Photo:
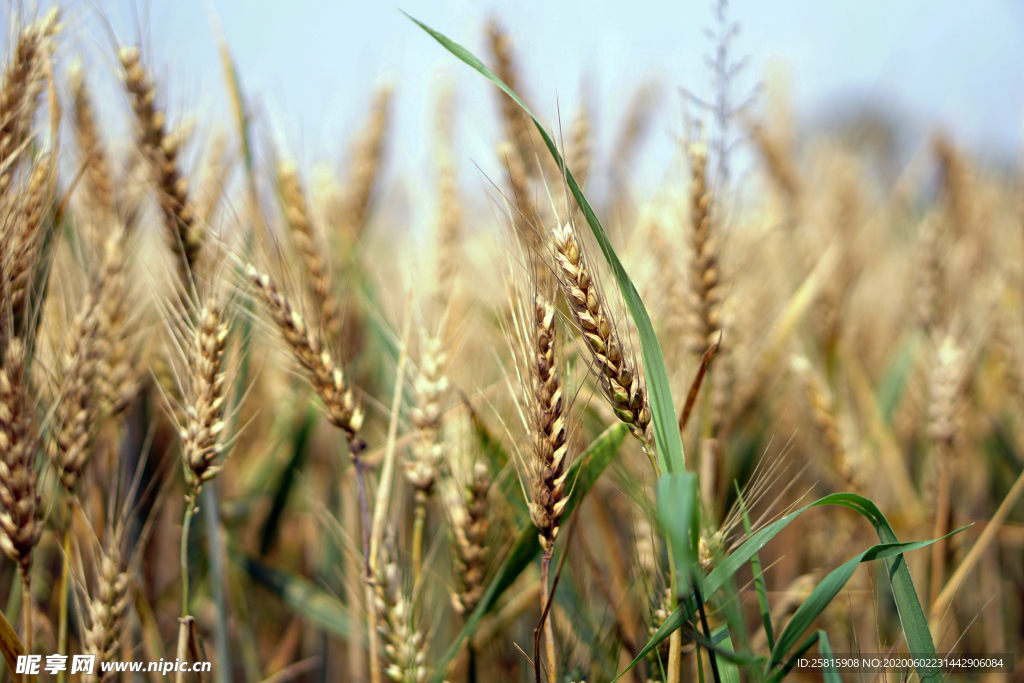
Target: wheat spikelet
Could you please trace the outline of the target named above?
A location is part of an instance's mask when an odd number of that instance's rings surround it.
[[[328,351],[322,348],[319,338],[308,329],[302,315],[294,309],[288,298],[279,292],[270,277],[249,265],[246,269],[247,275],[300,366],[308,373],[308,378],[324,404],[328,420],[347,435],[354,458],[362,451],[362,443],[357,438],[363,419],[362,411],[356,404],[353,392],[337,362]]]
[[[4,509],[0,516],[0,547],[9,558],[18,565],[23,578],[27,577],[32,563],[32,553],[41,536],[44,526],[38,515],[41,502],[38,488],[35,461],[37,438],[25,347],[19,338],[8,339],[0,375],[0,501]]]
[[[91,456],[100,425],[102,398],[99,394],[100,384],[96,381],[99,367],[96,340],[100,308],[92,295],[87,293],[70,325],[65,346],[62,354],[59,393],[54,412],[49,451],[62,482],[68,491],[73,490]]]
[[[448,356],[444,353],[442,340],[438,337],[427,338],[424,334],[423,350],[419,371],[414,382],[416,405],[411,411],[410,420],[416,434],[412,449],[412,458],[407,461],[405,469],[406,478],[416,491],[417,502],[422,504],[432,493],[444,461],[444,446],[441,436],[443,409],[442,402],[448,390],[449,382],[445,374]]]
[[[337,220],[343,226],[347,239],[352,243],[358,241],[366,226],[373,197],[373,191],[381,169],[385,146],[385,135],[390,117],[391,103],[393,91],[391,86],[386,84],[380,87],[375,94],[369,115],[363,126],[363,130],[354,142],[351,154],[350,166]]]
[[[207,153],[205,166],[199,192],[200,201],[197,210],[198,217],[204,224],[209,224],[220,203],[224,196],[227,181],[233,167],[233,160],[228,148],[227,136],[219,132],[214,138]]]
[[[531,134],[529,120],[518,104],[500,89],[497,93],[501,115],[506,137],[513,145],[519,161],[530,177],[537,177],[536,155]],[[493,19],[486,27],[489,47],[495,62],[494,72],[510,89],[521,96],[518,70],[515,60],[511,39],[505,30]]]
[[[807,398],[812,410],[814,422],[831,458],[832,466],[846,484],[852,486],[854,491],[858,491],[860,486],[857,469],[843,438],[838,416],[834,404],[833,396],[824,379],[807,358],[800,356],[792,359],[792,366],[803,382]]]
[[[212,479],[222,469],[218,461],[225,448],[225,390],[226,376],[223,359],[228,336],[228,323],[217,300],[211,296],[197,314],[197,323],[186,352],[188,364],[186,400],[184,424],[179,425],[185,477],[194,497],[204,483]]]
[[[84,652],[96,656],[97,663],[94,669],[97,674],[92,680],[111,681],[116,674],[109,672],[99,675],[101,670],[100,664],[119,659],[121,642],[132,603],[131,589],[132,577],[129,568],[125,566],[118,544],[115,540],[97,552],[97,579],[94,591],[87,596],[86,611],[88,615],[88,624],[83,633]]]
[[[794,162],[789,153],[777,138],[769,133],[762,125],[752,124],[749,128],[750,134],[764,159],[772,182],[784,200],[791,219],[795,219],[798,215],[801,193],[801,186],[799,176]]]
[[[511,195],[507,199],[514,205],[510,208],[512,221],[517,237],[531,255],[538,252],[540,236],[539,228],[541,221],[536,205],[533,199],[530,181],[525,167],[511,143],[503,143],[498,146],[497,153],[507,171]]]
[[[491,500],[489,500],[492,482],[486,463],[478,462],[473,466],[472,479],[464,488],[464,493],[451,508],[452,532],[455,540],[456,562],[459,590],[452,595],[453,606],[456,612],[464,618],[474,611],[483,593],[488,559],[486,538],[490,523]]]
[[[8,279],[11,310],[16,321],[22,320],[35,295],[34,286],[45,239],[44,224],[52,196],[51,155],[42,155],[34,163],[27,187],[18,200],[17,214],[14,219],[6,258],[10,258]]]
[[[648,448],[652,447],[647,431],[652,418],[644,390],[633,362],[625,353],[625,346],[615,327],[599,288],[587,266],[579,240],[571,224],[565,224],[553,230],[553,240],[558,280],[572,316],[586,341],[593,360],[592,370],[618,418],[629,425],[630,431]]]
[[[321,313],[324,328],[329,338],[334,339],[341,332],[342,321],[338,303],[334,295],[327,264],[322,256],[323,250],[316,235],[304,192],[295,165],[287,162],[282,162],[278,165],[277,174],[284,217],[300,256],[305,270],[307,288]]]
[[[437,268],[437,291],[440,296],[450,297],[455,285],[455,276],[461,260],[462,243],[464,231],[464,212],[458,188],[458,174],[453,152],[452,129],[453,116],[450,95],[440,98],[437,115],[437,195],[438,199],[437,222],[438,261]]]
[[[690,213],[693,251],[690,276],[691,287],[690,304],[696,336],[693,343],[694,354],[702,355],[707,348],[717,340],[718,333],[721,328],[720,313],[721,299],[719,269],[711,190],[707,183],[706,173],[707,155],[703,144],[693,144],[689,151],[692,177],[690,191]]]
[[[10,186],[12,174],[15,167],[14,160],[23,148],[23,144],[31,134],[32,124],[46,77],[46,64],[52,49],[52,39],[59,29],[57,9],[53,8],[40,21],[25,28],[18,37],[12,59],[5,70],[0,88],[0,196],[5,195]]]
[[[565,152],[565,163],[581,188],[584,187],[591,165],[592,150],[591,125],[589,108],[584,100],[572,124],[569,144]]]
[[[125,87],[129,94],[136,123],[137,144],[149,166],[151,183],[156,191],[168,233],[170,246],[176,257],[180,277],[187,292],[195,264],[199,259],[205,237],[205,230],[189,199],[188,180],[180,172],[177,165],[180,137],[165,132],[165,113],[155,107],[156,91],[150,75],[141,63],[138,47],[123,47],[119,52]]]
[[[84,199],[93,230],[101,227],[115,216],[115,202],[114,181],[106,151],[96,120],[92,100],[82,69],[79,65],[72,73],[71,84],[73,102],[72,111],[73,133],[79,156],[79,162],[85,169],[81,180]]]
[[[108,416],[118,415],[128,406],[135,395],[139,382],[136,359],[129,336],[128,313],[129,302],[127,297],[125,247],[128,231],[119,223],[105,240],[101,270],[98,300],[99,304],[96,337],[96,343],[102,347],[97,354],[98,360],[97,379],[103,404],[102,413]]]
[[[383,618],[378,626],[378,632],[384,640],[385,672],[388,678],[396,683],[422,683],[427,679],[425,635],[414,626],[413,602],[403,589],[398,563],[388,561],[387,552],[382,552],[382,560],[379,564],[374,587],[374,595],[377,611]]]

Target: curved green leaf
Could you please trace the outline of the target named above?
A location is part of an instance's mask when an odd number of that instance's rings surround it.
[[[840,493],[827,496],[768,525],[753,534],[734,552],[722,561],[701,583],[702,592],[708,598],[722,588],[728,578],[732,576],[777,534],[805,511],[815,507],[830,505],[844,506],[858,511],[871,522],[883,544],[896,544],[898,540],[884,516],[870,500],[852,493]],[[935,651],[927,621],[902,554],[898,554],[885,559],[897,609],[910,651],[926,656],[933,655]],[[630,670],[673,632],[689,620],[696,611],[696,601],[691,596],[677,607],[625,671]],[[941,681],[941,673],[936,669],[922,669],[917,672],[923,681]]]
[[[638,331],[652,415],[658,459],[663,472],[681,472],[685,470],[685,458],[663,354],[648,313],[634,285],[625,270],[592,208],[575,179],[564,163],[554,142],[539,121],[521,99],[499,78],[476,57],[462,46],[403,12],[410,19],[428,33],[450,52],[499,87],[531,117],[549,152],[565,175],[565,180],[593,233],[609,265]]]

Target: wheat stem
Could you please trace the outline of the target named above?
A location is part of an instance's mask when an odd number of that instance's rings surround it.
[[[189,632],[188,620],[189,616],[189,573],[188,556],[189,530],[192,519],[196,510],[194,493],[186,498],[186,507],[183,519],[180,548],[181,579],[182,589],[182,610],[179,622],[179,629],[177,649],[177,656],[179,660],[185,661],[188,642]],[[176,683],[184,683],[184,672],[179,670],[176,674]]]

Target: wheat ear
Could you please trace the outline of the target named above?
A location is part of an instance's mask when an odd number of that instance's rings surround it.
[[[690,301],[696,335],[692,349],[698,356],[702,355],[711,344],[715,343],[721,326],[720,317],[720,305],[721,301],[718,258],[714,235],[712,193],[707,181],[707,152],[702,144],[693,144],[689,151],[691,166],[690,211],[693,250],[690,275],[691,287]]]
[[[98,567],[95,591],[88,595],[86,609],[89,619],[83,635],[83,645],[86,653],[94,655],[99,663],[117,660],[132,601],[131,593],[132,579],[130,570],[125,564],[116,539],[100,548],[97,554]],[[97,679],[104,681],[113,680],[114,674],[109,672]]]
[[[444,460],[444,445],[441,435],[443,411],[442,403],[449,385],[445,372],[447,360],[440,337],[427,338],[425,334],[419,371],[414,382],[417,405],[411,410],[410,421],[415,431],[411,457],[406,463],[405,472],[406,478],[415,490],[415,512],[412,557],[414,583],[419,581],[422,552],[422,542],[425,525],[427,500],[432,494]]]
[[[33,121],[43,89],[47,71],[46,63],[52,49],[52,39],[59,30],[58,13],[55,7],[40,21],[31,25],[22,31],[18,38],[11,61],[5,70],[0,88],[0,196],[5,195],[10,187],[15,167],[14,161],[24,148],[24,144],[31,134]]]
[[[37,438],[26,352],[21,339],[14,338],[7,341],[0,373],[0,501],[4,510],[0,515],[0,548],[18,566],[22,581],[25,637],[24,642],[26,652],[32,653],[32,613],[30,575],[33,551],[41,536],[45,524],[38,517],[41,502],[35,465]]]
[[[83,71],[80,66],[73,71],[71,79],[73,135],[79,152],[79,162],[85,169],[81,182],[85,205],[94,231],[102,227],[115,216],[115,202],[114,181],[106,151],[97,123],[91,95],[85,80]]]
[[[553,243],[559,284],[568,304],[570,314],[583,335],[593,359],[592,370],[602,390],[619,419],[629,425],[632,434],[649,449],[653,446],[648,436],[651,414],[640,378],[631,359],[625,355],[625,346],[616,329],[596,281],[588,268],[581,245],[570,222],[553,230]]]
[[[323,348],[317,335],[308,329],[302,316],[292,305],[288,298],[279,292],[269,276],[258,271],[251,265],[246,268],[246,272],[255,289],[257,295],[263,303],[299,365],[306,371],[309,380],[324,404],[328,421],[343,431],[348,438],[352,455],[356,459],[364,446],[358,436],[362,423],[363,415],[355,400],[353,392],[335,358]]]
[[[378,632],[384,640],[385,675],[396,683],[422,683],[427,679],[425,635],[415,627],[413,599],[403,588],[398,564],[388,560],[386,553],[382,552],[382,560],[379,564],[374,587],[374,596],[377,612],[384,617],[378,626]]]
[[[205,237],[205,229],[190,202],[188,180],[179,171],[177,160],[181,137],[167,134],[164,112],[156,108],[156,92],[151,76],[142,64],[139,49],[135,47],[123,47],[119,52],[125,87],[129,95],[136,122],[137,144],[150,169],[150,176],[168,232],[170,246],[177,259],[179,272],[185,291],[191,290],[191,274],[200,256]]]
[[[288,162],[280,162],[277,168],[277,174],[284,217],[304,266],[307,288],[321,313],[324,329],[332,340],[340,333],[342,321],[338,302],[333,293],[333,288],[326,261],[323,257],[324,252],[315,233],[313,224],[306,198],[295,165]]]
[[[98,360],[96,338],[99,308],[94,297],[87,293],[70,325],[61,359],[60,385],[51,428],[50,454],[63,484],[69,492],[73,490],[92,454],[94,442],[98,434],[102,403],[102,398],[99,394],[100,385],[97,381]]]
[[[460,616],[465,617],[474,611],[483,593],[488,557],[486,538],[490,523],[490,511],[492,503],[490,497],[492,480],[485,462],[476,462],[473,468],[472,481],[465,485],[463,494],[451,507],[451,521],[456,553],[456,569],[458,577],[458,591],[452,595],[453,607]]]

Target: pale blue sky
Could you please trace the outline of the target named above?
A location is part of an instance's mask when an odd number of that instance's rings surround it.
[[[367,107],[371,88],[384,76],[396,84],[396,104],[390,168],[416,184],[430,179],[431,91],[441,73],[454,84],[460,103],[458,132],[465,186],[480,186],[480,177],[470,160],[492,174],[498,170],[492,149],[497,136],[493,96],[488,85],[398,12],[398,6],[487,59],[482,30],[487,17],[497,14],[514,36],[529,94],[542,116],[553,119],[557,97],[566,120],[573,114],[585,81],[597,118],[598,159],[607,154],[618,120],[635,85],[652,78],[662,84],[662,105],[638,172],[640,181],[657,181],[663,174],[682,128],[677,88],[684,87],[706,94],[709,84],[702,57],[711,47],[701,30],[713,22],[708,2],[527,1],[504,4],[463,0],[402,0],[398,3],[248,0],[120,0],[102,3],[103,11],[123,41],[135,41],[141,15],[160,79],[168,87],[171,115],[190,111],[205,120],[213,113],[228,123],[227,102],[211,25],[212,14],[219,16],[250,97],[258,103],[260,134],[287,144],[303,163],[338,158]],[[1019,154],[1024,107],[1024,4],[1015,0],[859,0],[839,3],[810,0],[733,0],[729,12],[743,25],[735,50],[751,58],[751,77],[761,78],[771,63],[787,66],[794,108],[801,122],[812,122],[841,103],[849,108],[893,104],[921,128],[939,122],[959,140],[991,156],[1013,157]],[[67,9],[71,52],[85,51],[87,61],[111,73],[109,42],[97,23],[99,0],[77,0]],[[123,97],[114,94],[111,124],[124,119]]]

